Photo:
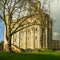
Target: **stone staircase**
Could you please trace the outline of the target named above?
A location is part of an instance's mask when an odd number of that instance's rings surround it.
[[[18,46],[11,44],[11,48],[13,52],[21,52],[21,50]]]

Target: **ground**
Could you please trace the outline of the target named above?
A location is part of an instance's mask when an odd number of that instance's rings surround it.
[[[12,53],[0,52],[0,60],[60,60],[60,51],[55,52],[51,51],[47,51],[45,52],[34,52],[30,53],[32,52],[29,52],[25,53],[27,52],[23,53]]]

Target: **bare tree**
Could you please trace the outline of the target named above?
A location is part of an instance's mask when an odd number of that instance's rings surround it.
[[[35,10],[34,5],[32,1],[33,0],[0,0],[0,19],[3,20],[6,28],[6,39],[8,43],[8,51],[11,52],[11,41],[12,35],[19,31],[20,30],[24,28],[23,26],[28,23],[24,23],[24,21],[28,20],[26,19],[33,15]],[[25,16],[26,18],[24,18]],[[26,16],[27,16],[28,17],[26,17]],[[21,18],[22,18],[22,19],[21,20]]]

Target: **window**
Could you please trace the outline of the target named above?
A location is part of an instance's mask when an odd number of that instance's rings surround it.
[[[34,31],[34,27],[32,27],[32,31]]]
[[[36,35],[35,40],[37,40],[37,36]]]
[[[43,25],[45,23],[43,20]]]
[[[16,43],[16,38],[15,41]]]
[[[37,33],[38,28],[36,28],[35,30]]]
[[[28,33],[31,34],[31,30],[28,30]]]
[[[35,22],[34,20],[34,24],[37,24],[36,20]]]
[[[30,30],[27,31],[30,32]]]
[[[44,28],[43,27],[42,30],[44,34],[45,32]]]
[[[22,33],[24,32],[22,31],[21,31]]]

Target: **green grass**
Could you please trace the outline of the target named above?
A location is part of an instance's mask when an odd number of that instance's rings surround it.
[[[45,52],[38,52],[40,53],[36,52],[28,53],[29,52],[25,53],[12,53],[0,52],[0,60],[60,60],[60,52],[57,52],[47,51]]]

